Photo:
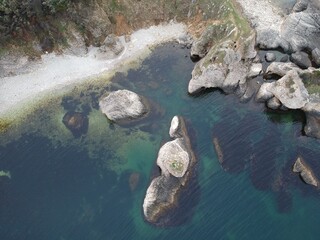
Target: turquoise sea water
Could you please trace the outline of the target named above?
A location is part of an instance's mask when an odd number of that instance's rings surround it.
[[[265,109],[264,104],[256,104],[253,99],[248,103],[240,103],[238,98],[232,95],[226,95],[217,90],[205,92],[197,96],[187,95],[187,88],[194,65],[189,58],[189,50],[174,44],[166,44],[155,49],[154,54],[144,61],[139,69],[116,75],[111,85],[106,85],[106,89],[112,90],[125,88],[136,92],[151,100],[157,110],[144,120],[128,126],[120,126],[110,123],[96,108],[97,100],[104,91],[88,89],[78,95],[72,94],[59,100],[57,113],[48,114],[45,110],[39,112],[39,130],[26,121],[24,129],[30,129],[17,139],[0,147],[0,170],[10,171],[12,178],[0,177],[0,238],[5,240],[22,239],[30,240],[45,239],[77,240],[82,239],[259,239],[319,239],[320,200],[319,191],[303,183],[298,175],[292,173],[292,166],[297,156],[301,155],[320,178],[319,141],[304,136],[302,130],[305,119],[301,112],[274,112]],[[166,228],[157,228],[147,223],[142,216],[143,197],[153,174],[156,170],[155,161],[160,146],[169,139],[168,132],[171,119],[175,115],[182,115],[187,123],[191,140],[199,163],[197,167],[199,188],[189,190],[187,197],[191,199],[182,209],[189,212],[189,218],[182,224]],[[70,110],[82,111],[88,113],[89,129],[85,137],[75,139],[62,123],[63,114]],[[223,168],[219,163],[212,142],[214,137],[218,138],[225,157]],[[44,132],[43,126],[50,130]]]

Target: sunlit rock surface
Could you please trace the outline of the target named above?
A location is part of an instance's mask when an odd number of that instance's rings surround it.
[[[148,112],[148,107],[142,97],[135,93],[127,90],[117,90],[119,91],[112,92],[106,97],[102,98],[99,103],[100,108],[102,112],[106,115],[109,120],[117,122],[117,121],[130,120],[140,118]]]
[[[172,121],[170,129],[170,134],[175,139],[166,143],[160,148],[157,159],[157,164],[161,171],[161,175],[152,180],[146,192],[143,204],[143,212],[146,220],[155,225],[165,226],[171,222],[170,216],[174,215],[175,209],[179,207],[179,203],[183,197],[182,191],[186,191],[189,186],[191,179],[194,174],[194,168],[196,161],[195,156],[191,148],[189,137],[187,134],[183,118],[175,116]]]

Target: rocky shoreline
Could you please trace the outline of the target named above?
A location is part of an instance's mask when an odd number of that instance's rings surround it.
[[[259,102],[266,102],[266,106],[272,109],[301,109],[306,113],[307,123],[304,129],[305,134],[312,137],[320,138],[319,125],[320,108],[318,108],[320,100],[319,92],[314,93],[304,84],[315,85],[319,82],[319,66],[320,57],[318,53],[320,48],[320,32],[318,28],[320,16],[318,4],[313,1],[298,1],[294,6],[291,13],[286,16],[281,16],[280,9],[277,10],[265,2],[258,6],[255,1],[246,1],[238,0],[241,7],[255,30],[255,34],[243,31],[243,26],[238,22],[231,23],[231,27],[224,29],[225,33],[220,34],[218,39],[214,31],[215,37],[209,36],[213,29],[208,28],[192,46],[191,53],[201,59],[194,68],[188,88],[189,94],[197,94],[204,89],[213,88],[219,88],[228,94],[234,92],[244,103],[254,97]],[[290,62],[273,62],[277,59],[273,53],[266,53],[266,60],[260,59],[257,52],[261,50],[269,50],[283,52],[289,55]],[[262,75],[262,70],[266,72],[263,77],[271,76],[253,87],[249,82]],[[210,41],[214,41],[215,45],[206,49],[202,46],[211,46]],[[267,69],[263,69],[262,62],[267,63]],[[270,13],[267,19],[262,12]]]
[[[194,35],[190,53],[192,59],[199,60],[194,68],[188,87],[188,93],[192,95],[200,94],[205,89],[219,89],[228,94],[235,94],[243,102],[255,101],[265,103],[266,107],[275,110],[284,111],[300,109],[305,113],[307,121],[303,132],[310,137],[320,138],[320,92],[318,88],[320,83],[320,29],[319,3],[313,1],[299,0],[288,15],[265,2],[258,6],[254,0],[237,0],[247,18],[243,17],[232,1],[219,21],[209,21],[199,36]],[[0,110],[0,119],[9,114],[16,117],[24,106],[32,104],[35,98],[42,98],[67,87],[79,85],[87,81],[89,76],[107,72],[111,75],[117,71],[121,71],[134,61],[138,62],[151,53],[152,46],[173,40],[189,46],[192,38],[187,33],[186,25],[174,21],[169,24],[156,26],[135,32],[131,35],[119,37],[111,34],[106,37],[101,46],[88,48],[88,52],[72,55],[55,56],[53,53],[44,55],[42,64],[29,67],[28,63],[20,69],[16,69],[16,74],[8,71],[0,81],[0,99],[2,103]],[[169,134],[172,140],[167,142],[160,148],[156,162],[161,171],[160,176],[153,178],[146,192],[143,205],[143,213],[146,220],[157,226],[169,226],[175,217],[176,211],[195,174],[196,157],[193,151],[183,118],[176,116],[172,120]],[[124,121],[136,120],[148,114],[150,107],[142,97],[122,89],[100,99],[100,108],[108,119],[118,124]],[[63,122],[76,138],[86,133],[89,119],[79,113],[72,112],[65,115]],[[309,166],[299,158],[293,166],[293,171],[299,173],[305,182],[317,187],[318,181]],[[234,171],[228,165],[230,160],[218,138],[214,136],[213,143],[220,163],[225,171]],[[198,9],[199,15],[206,16],[206,12]],[[283,54],[284,58],[279,59],[276,54]],[[261,58],[259,54],[262,50],[266,52]],[[67,64],[67,69],[61,66]],[[85,67],[80,70],[79,65]],[[250,156],[253,160],[256,156]],[[269,17],[265,18],[266,13]]]

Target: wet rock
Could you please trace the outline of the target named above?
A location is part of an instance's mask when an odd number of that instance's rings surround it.
[[[170,216],[173,216],[176,209],[184,197],[182,193],[188,188],[195,171],[194,166],[196,162],[195,156],[191,148],[189,137],[187,134],[184,121],[181,117],[175,117],[172,122],[175,126],[171,126],[170,131],[174,136],[180,136],[166,143],[161,147],[158,154],[157,163],[161,170],[161,175],[153,179],[146,192],[143,204],[143,212],[146,220],[154,225],[165,226],[170,223]]]
[[[262,74],[263,70],[262,72],[262,64],[260,63],[253,63],[250,68],[250,70],[248,76],[249,78],[253,78],[258,76]]]
[[[102,112],[106,115],[109,120],[117,122],[132,120],[140,118],[147,114],[149,111],[149,107],[146,101],[142,97],[135,93],[127,90],[119,90],[117,91],[111,92],[108,96],[103,98],[99,101],[99,105]]]
[[[318,185],[318,180],[314,175],[312,169],[306,164],[302,158],[303,157],[298,157],[296,161],[293,166],[293,172],[299,173],[304,182],[310,185],[317,187]]]
[[[274,53],[268,52],[267,54],[266,52],[265,58],[267,62],[272,62],[276,60],[276,55]]]
[[[293,53],[290,57],[290,60],[301,68],[304,69],[306,69],[312,66],[312,64],[307,53],[303,52],[295,52],[297,53]]]
[[[78,138],[87,133],[88,129],[88,125],[89,121],[87,116],[85,114],[78,112],[68,111],[64,116],[62,121],[67,128],[71,131],[74,136],[74,137]]]

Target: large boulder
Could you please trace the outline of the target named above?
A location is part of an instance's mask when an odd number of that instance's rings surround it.
[[[102,112],[106,115],[108,119],[115,122],[119,122],[138,119],[144,116],[148,113],[149,109],[147,102],[144,98],[133,92],[126,90],[120,90],[109,93],[111,94],[103,98],[99,101],[99,105]]]
[[[152,180],[146,192],[143,204],[143,211],[145,219],[149,222],[155,225],[162,226],[170,224],[171,220],[170,217],[174,215],[175,210],[179,207],[179,203],[183,200],[182,192],[186,192],[186,188],[188,188],[191,180],[194,175],[196,159],[191,147],[190,141],[186,131],[184,120],[180,117],[174,117],[170,129],[170,135],[175,139],[166,143],[160,148],[157,159],[157,164],[161,171],[161,175]]]
[[[292,70],[288,72],[285,76],[278,80],[271,83],[263,83],[257,95],[257,100],[268,100],[273,97],[275,97],[286,107],[290,109],[300,109],[306,105],[309,101],[309,95],[302,81],[302,80],[297,72]]]
[[[301,157],[298,157],[296,161],[293,166],[293,172],[298,173],[299,173],[304,182],[308,184],[313,186],[318,187],[318,180],[315,176],[312,170],[305,162]]]

